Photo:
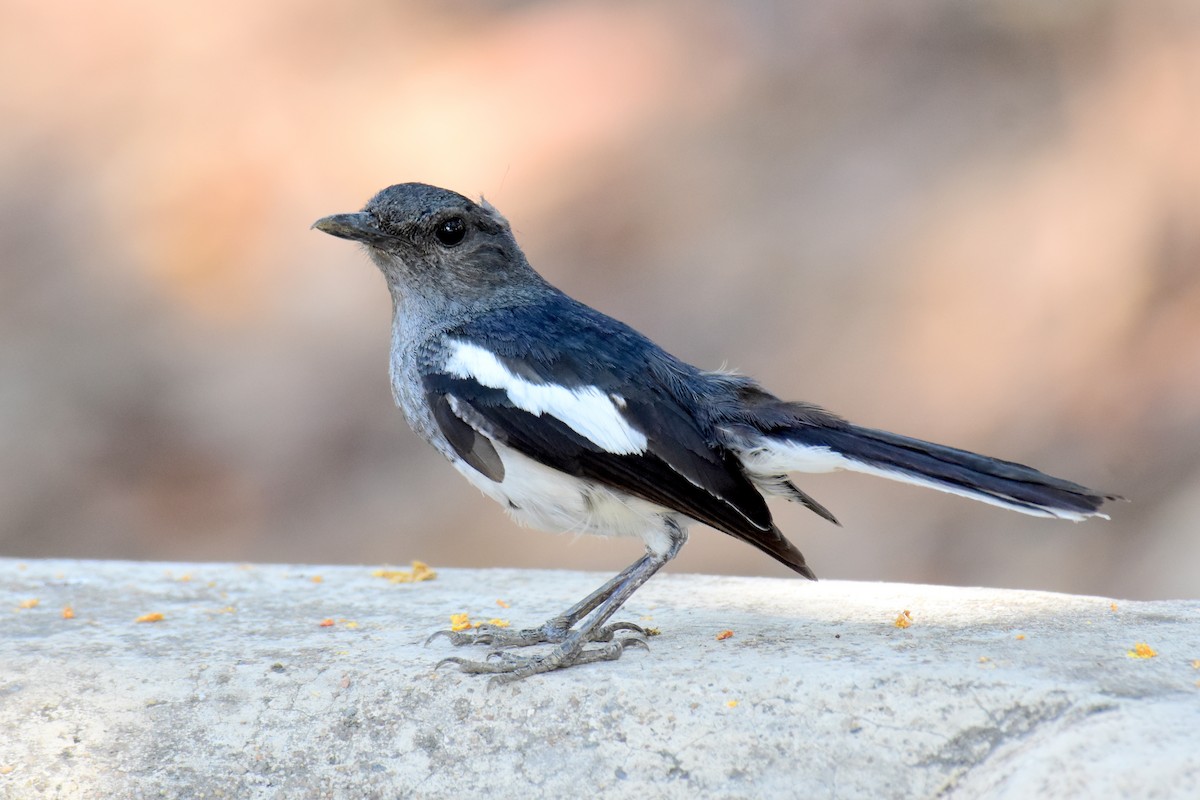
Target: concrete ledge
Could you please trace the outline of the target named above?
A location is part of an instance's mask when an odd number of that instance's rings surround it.
[[[431,668],[442,656],[464,653],[443,641],[422,645],[455,612],[538,624],[596,587],[608,575],[559,572],[440,570],[436,581],[396,585],[371,575],[373,568],[0,560],[0,794],[3,798],[264,797],[313,798],[638,796],[643,797],[1200,797],[1200,601],[1141,603],[1041,593],[941,587],[671,575],[658,577],[634,596],[622,617],[661,629],[648,652],[633,650],[618,662],[576,668],[488,691],[485,679]],[[1127,655],[1141,641],[1158,653],[1146,659]],[[911,611],[911,627],[893,624],[903,610]],[[134,622],[159,612],[161,622]]]

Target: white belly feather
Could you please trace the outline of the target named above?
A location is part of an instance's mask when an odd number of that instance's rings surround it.
[[[589,481],[571,476],[541,464],[504,445],[493,443],[504,465],[504,479],[498,483],[481,474],[463,461],[455,459],[453,463],[458,471],[485,494],[500,503],[517,522],[543,530],[640,538],[652,552],[663,553],[670,547],[671,522],[685,527],[691,520],[659,505]]]

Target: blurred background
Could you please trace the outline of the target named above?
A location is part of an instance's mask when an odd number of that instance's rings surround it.
[[[820,403],[856,421],[1016,460],[1134,500],[1111,506],[1112,522],[1055,523],[855,474],[805,477],[800,484],[842,519],[838,529],[799,507],[777,503],[778,521],[822,577],[1038,588],[1133,598],[1196,597],[1200,574],[1200,3],[922,0],[908,3],[527,2],[177,3],[125,0],[62,7],[34,0],[0,0],[0,551],[3,555],[196,560],[530,566],[617,570],[638,556],[638,545],[520,530],[409,431],[391,399],[386,370],[391,306],[381,277],[356,247],[308,229],[319,215],[356,210],[380,187],[415,179],[486,197],[508,216],[533,265],[568,292],[633,325],[692,363],[750,373],[781,396]],[[700,526],[672,570],[771,575],[790,573],[753,549]]]

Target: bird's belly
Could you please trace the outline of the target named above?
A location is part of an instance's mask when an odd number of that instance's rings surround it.
[[[672,525],[685,525],[691,521],[667,508],[585,479],[575,477],[543,465],[510,448],[495,444],[505,469],[504,480],[496,483],[459,459],[454,462],[456,469],[485,494],[500,503],[513,518],[521,524],[546,530],[609,536],[625,536],[643,539],[650,550],[657,552],[669,548]]]

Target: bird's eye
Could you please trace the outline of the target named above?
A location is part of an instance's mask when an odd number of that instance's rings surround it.
[[[450,247],[456,246],[464,239],[466,232],[466,225],[463,219],[459,217],[452,217],[440,223],[435,230],[434,234],[437,239],[443,246]]]

